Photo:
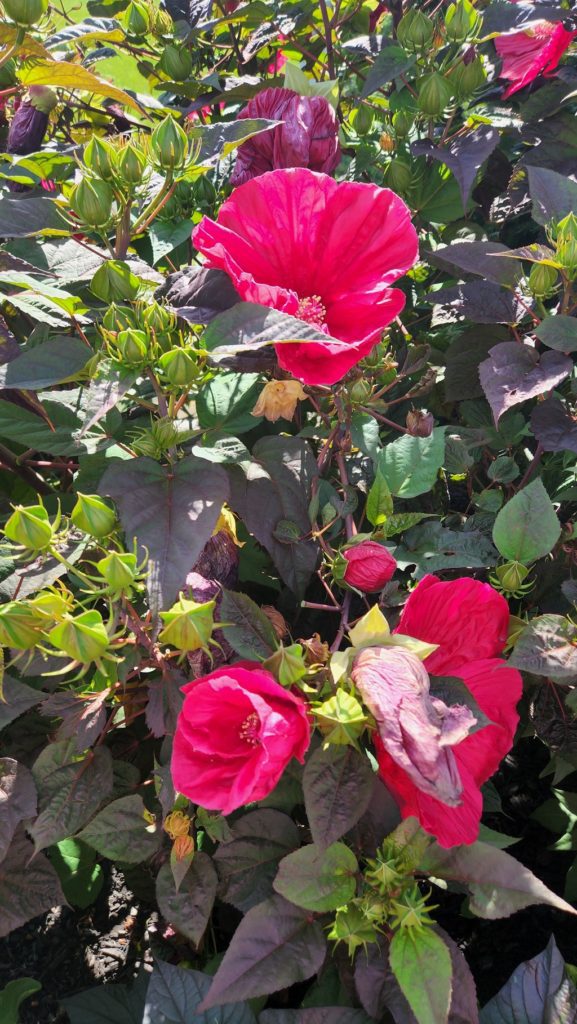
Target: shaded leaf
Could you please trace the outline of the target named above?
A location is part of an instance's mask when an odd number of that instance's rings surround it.
[[[191,138],[200,140],[200,153],[197,159],[197,165],[211,165],[220,158],[227,156],[246,140],[276,127],[282,122],[260,118],[245,118],[240,120],[204,125],[197,124],[192,126],[188,133]]]
[[[480,280],[443,288],[425,296],[425,300],[441,308],[445,317],[453,321],[467,320],[481,324],[517,324],[528,314],[526,306],[517,301],[514,293],[499,286],[490,281]]]
[[[251,659],[265,659],[271,656],[278,647],[275,633],[271,621],[251,598],[245,594],[234,591],[223,590],[220,608],[220,619],[226,623],[226,640],[240,657]]]
[[[220,844],[215,853],[214,858],[221,884],[221,898],[244,912],[274,894],[272,884],[280,860],[299,846],[300,840],[298,829],[289,816],[273,809],[265,808],[247,813],[233,823],[231,840]]]
[[[25,766],[10,758],[0,758],[0,862],[4,857],[9,847],[19,822],[33,818],[36,813],[37,803],[36,789],[33,778],[29,770]]]
[[[7,239],[12,238],[22,238],[38,234],[47,235],[69,235],[71,229],[64,219],[54,201],[44,197],[21,197],[17,198],[9,194],[0,197],[0,222],[2,226],[2,237]]]
[[[416,55],[410,55],[398,44],[388,39],[384,39],[382,47],[365,80],[361,94],[361,99],[366,98],[382,86],[403,74],[412,67],[416,60]]]
[[[0,700],[0,731],[30,708],[40,703],[44,696],[43,693],[8,675],[4,675],[3,679],[2,700]]]
[[[518,1021],[528,1024],[575,1024],[577,1020],[577,990],[566,974],[564,962],[552,936],[546,949],[537,956],[521,964],[500,991],[481,1011],[481,1024],[507,1024]]]
[[[276,895],[249,910],[236,930],[211,986],[200,1007],[203,1011],[219,1004],[268,994],[298,982],[307,980],[319,970],[325,957],[326,942],[322,926],[312,918],[311,914],[296,907]]]
[[[292,316],[255,303],[242,302],[216,316],[207,327],[203,337],[204,344],[214,358],[223,358],[245,350],[250,351],[274,344],[309,341],[327,342],[343,347],[345,343],[331,338],[315,327]],[[178,309],[178,316],[184,316],[183,309]]]
[[[477,275],[498,285],[514,287],[522,277],[522,261],[510,258],[511,250],[502,243],[490,241],[472,241],[470,242],[455,242],[425,254],[430,262],[451,274],[457,269],[464,273]]]
[[[426,156],[446,165],[451,171],[458,182],[464,210],[466,209],[477,172],[499,143],[500,134],[496,128],[487,125],[483,125],[464,135],[459,135],[446,146],[436,146],[428,140],[414,142],[410,149],[415,156]]]
[[[478,530],[467,530],[459,531],[446,528],[439,521],[418,524],[405,533],[402,544],[394,550],[394,555],[401,569],[415,564],[415,576],[419,579],[428,573],[450,568],[479,568],[494,565],[499,557],[489,538]]]
[[[560,615],[546,614],[532,619],[517,641],[510,659],[510,665],[535,675],[549,676],[560,681],[572,681],[577,675],[577,629],[570,620]]]
[[[145,808],[141,797],[137,795],[130,795],[114,801],[102,810],[78,836],[104,856],[113,859],[117,859],[127,863],[139,863],[151,857],[159,847],[160,837],[156,832],[149,831],[150,826],[145,814]]]
[[[493,412],[496,425],[505,411],[514,406],[531,398],[536,397],[554,388],[572,373],[573,363],[566,355],[552,351],[546,351],[539,356],[536,350],[526,345],[513,342],[503,342],[493,347],[489,354],[489,358],[480,364],[479,371],[482,387]]]
[[[551,397],[536,405],[531,414],[531,430],[545,451],[549,452],[570,451],[577,452],[577,424],[562,401],[555,397]]]
[[[558,314],[545,317],[537,327],[534,333],[537,338],[550,348],[563,353],[577,352],[577,318]]]
[[[577,208],[577,182],[566,176],[548,168],[542,167],[529,166],[527,170],[529,183],[529,191],[533,203],[532,212],[533,219],[539,224],[545,226],[551,222],[560,220]]]
[[[106,689],[99,692],[82,695],[69,691],[54,693],[44,700],[40,709],[42,714],[48,717],[57,717],[63,720],[57,731],[55,738],[59,740],[74,738],[77,752],[85,751],[95,740],[104,726],[106,719],[106,708],[105,701],[110,691]]]
[[[19,1008],[24,1000],[39,991],[42,987],[41,982],[29,977],[23,977],[10,981],[0,992],[0,998],[1,1018],[2,1024],[19,1024],[20,1019]]]
[[[208,924],[216,894],[218,879],[211,858],[205,853],[198,851],[193,854],[192,861],[177,891],[170,863],[166,863],[161,867],[156,880],[156,897],[160,911],[168,923],[198,947]]]
[[[123,396],[133,385],[136,379],[136,373],[120,373],[109,365],[101,363],[98,369],[98,376],[90,382],[85,394],[83,404],[83,410],[86,417],[78,433],[79,440],[113,408],[114,408]]]
[[[342,842],[335,842],[328,846],[319,846],[314,843],[310,843],[291,853],[281,861],[273,884],[274,890],[286,899],[300,907],[318,912],[335,910],[344,905],[356,894],[356,876],[359,870],[356,858],[350,849]]]
[[[217,1006],[208,1013],[199,1011],[200,1003],[207,994],[211,986],[212,978],[195,970],[185,969],[157,960],[150,979],[143,1016],[139,1024],[256,1024],[254,1014],[247,1003],[235,1002],[223,1007]]]
[[[38,793],[39,815],[29,829],[37,851],[75,834],[91,817],[112,791],[112,758],[109,750],[102,746],[93,751],[84,759],[77,758],[75,741],[61,741],[47,745],[33,764],[32,770]]]
[[[541,479],[537,478],[520,491],[498,512],[493,529],[493,541],[503,558],[529,563],[548,554],[556,544],[561,534],[561,526],[551,501]]]
[[[359,821],[369,805],[373,792],[374,774],[367,757],[360,754],[351,746],[329,745],[326,750],[320,745],[307,760],[303,777],[303,786],[306,811],[314,842],[324,848],[339,839]]]
[[[54,337],[40,345],[25,351],[15,360],[0,368],[0,387],[28,389],[38,390],[74,378],[86,365],[93,353],[83,342],[75,338]]]
[[[142,1024],[146,994],[149,983],[149,975],[143,972],[132,985],[116,984],[108,984],[95,987],[62,1000],[72,1024]]]
[[[125,34],[119,22],[112,18],[103,18],[89,17],[78,23],[68,25],[51,35],[45,41],[46,47],[51,50],[70,43],[94,41],[103,42],[122,42]]]
[[[2,911],[0,918],[0,938],[4,937],[16,928],[42,913],[65,903],[57,874],[45,856],[34,856],[34,847],[26,837],[23,829],[19,827],[6,855],[0,864],[0,904]]]
[[[371,1024],[364,1011],[346,1006],[310,1006],[305,1008],[293,1009],[266,1009],[259,1016],[259,1024]]]

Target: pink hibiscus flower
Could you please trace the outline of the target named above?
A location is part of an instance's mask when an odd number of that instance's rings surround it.
[[[399,803],[403,817],[416,816],[425,830],[435,836],[443,847],[472,843],[477,839],[482,809],[481,785],[491,777],[512,746],[518,719],[516,706],[521,696],[522,684],[520,673],[500,658],[506,640],[509,612],[506,600],[487,584],[466,578],[444,583],[431,575],[425,577],[409,597],[396,631],[438,645],[438,649],[424,661],[424,666],[430,674],[457,677],[463,681],[484,713],[492,724],[459,740],[458,735],[447,741],[438,743],[445,755],[449,746],[451,759],[460,779],[460,795],[458,804],[450,806],[416,784],[414,769],[411,776],[391,754],[377,733],[375,738],[380,770],[383,779]],[[441,722],[446,713],[434,700]],[[410,734],[405,734],[405,743],[409,744]]]
[[[226,271],[242,299],[280,310],[313,324],[332,337],[326,343],[313,342],[275,346],[280,366],[305,383],[313,385],[333,385],[371,351],[386,326],[403,310],[405,298],[402,292],[389,286],[414,265],[418,254],[418,241],[407,206],[394,192],[369,183],[336,182],[329,177],[302,167],[272,171],[241,185],[221,207],[216,222],[205,216],[192,234],[194,246],[207,258],[208,266]]]
[[[555,71],[561,58],[577,35],[577,31],[569,31],[560,23],[553,24],[546,21],[540,21],[525,31],[520,31],[500,36],[494,42],[498,54],[502,59],[501,77],[510,80],[511,84],[502,95],[507,98],[533,81],[541,74],[549,74]]]

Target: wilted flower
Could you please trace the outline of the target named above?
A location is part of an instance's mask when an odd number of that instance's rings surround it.
[[[330,174],[340,162],[341,154],[338,138],[338,123],[334,109],[323,96],[302,96],[291,90],[283,88],[269,88],[256,95],[239,114],[237,119],[265,118],[284,122],[276,127],[249,139],[239,147],[235,168],[231,177],[231,185],[238,186],[259,175],[277,168],[304,167]]]
[[[431,413],[420,410],[411,409],[407,414],[406,419],[406,425],[408,430],[411,435],[419,437],[427,437],[431,435],[434,424],[434,418]]]
[[[57,102],[56,94],[49,88],[42,86],[32,86],[16,111],[10,125],[7,142],[7,152],[16,155],[26,155],[37,151],[41,148],[48,125],[49,114]]]
[[[397,567],[397,562],[385,547],[376,541],[366,540],[353,545],[341,552],[342,557],[346,560],[347,564],[342,575],[344,582],[363,592],[372,592],[381,590],[392,577]]]
[[[280,381],[270,381],[264,386],[252,411],[252,415],[256,417],[263,416],[270,422],[275,422],[280,418],[292,420],[298,402],[306,399],[307,395],[299,382],[294,380],[282,380]]]
[[[505,99],[531,83],[542,73],[547,74],[555,71],[561,58],[577,35],[577,31],[568,31],[562,23],[552,23],[545,21],[538,21],[526,30],[501,35],[495,39],[495,46],[498,54],[502,59],[501,77],[510,80],[511,84],[502,95]]]
[[[306,384],[333,384],[373,349],[383,330],[402,310],[406,299],[401,291],[389,286],[411,268],[417,259],[418,243],[407,206],[394,192],[368,183],[340,182],[301,167],[267,173],[239,187],[221,207],[216,222],[205,216],[193,233],[194,246],[207,257],[209,267],[226,270],[242,299],[272,307],[306,321],[332,337],[325,342],[279,344],[275,347],[279,365]]]

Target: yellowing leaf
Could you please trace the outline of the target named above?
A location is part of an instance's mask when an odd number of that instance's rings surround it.
[[[389,639],[390,635],[390,629],[387,620],[377,605],[374,605],[358,622],[349,632],[349,636],[352,644],[356,647],[362,647],[386,643]]]
[[[26,86],[41,85],[64,89],[70,91],[83,91],[113,99],[142,113],[143,112],[137,101],[122,90],[78,64],[70,62],[43,60],[24,66],[18,73],[21,82]]]
[[[303,96],[312,96],[319,95],[324,96],[331,105],[336,109],[339,101],[339,85],[337,80],[331,80],[318,82],[308,76],[297,66],[287,61],[285,65],[285,74],[284,87],[294,91]]]
[[[22,43],[19,48],[18,53],[22,52],[48,58],[49,54],[43,46],[33,36],[26,34]],[[5,23],[0,25],[0,45],[4,45],[9,49],[15,44],[18,28],[14,25]]]

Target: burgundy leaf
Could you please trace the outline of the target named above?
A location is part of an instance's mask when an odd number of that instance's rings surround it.
[[[489,358],[480,364],[479,370],[482,387],[493,412],[496,424],[508,409],[531,398],[537,397],[556,387],[572,373],[573,365],[571,359],[561,353],[546,350],[540,357],[536,350],[527,345],[514,342],[505,342],[497,345],[491,350]]]
[[[577,452],[577,423],[569,413],[566,407],[561,400],[555,397],[551,397],[535,407],[531,415],[531,429],[544,450],[548,452],[571,451]]]

